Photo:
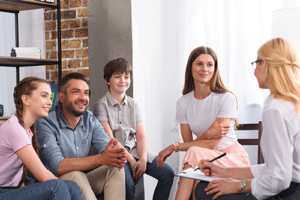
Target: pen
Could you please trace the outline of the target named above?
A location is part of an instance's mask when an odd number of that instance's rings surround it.
[[[209,163],[213,162],[214,161],[221,158],[227,154],[225,153],[224,153],[219,156],[209,161]]]
[[[207,162],[209,162],[210,163],[216,160],[221,158],[227,154],[225,153],[222,154]],[[195,171],[199,169],[199,167],[197,167],[193,170]]]

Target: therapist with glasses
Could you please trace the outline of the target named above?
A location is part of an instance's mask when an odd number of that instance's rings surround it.
[[[228,168],[220,166],[215,163],[210,163],[205,160],[199,161],[199,167],[207,176],[211,175],[224,178],[226,179],[215,180],[209,183],[200,182],[195,189],[195,197],[197,200],[214,199],[222,200],[249,199],[274,199],[294,200],[299,199],[300,195],[300,95],[300,72],[298,54],[290,42],[282,38],[276,38],[268,41],[258,49],[258,59],[250,64],[256,69],[254,73],[257,79],[260,88],[270,90],[270,94],[265,103],[262,116],[263,131],[261,139],[261,150],[266,163],[247,167],[230,167]]]

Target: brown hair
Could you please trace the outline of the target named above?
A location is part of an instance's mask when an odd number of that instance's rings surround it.
[[[182,93],[184,95],[195,89],[194,80],[192,73],[192,64],[195,60],[196,58],[202,54],[207,54],[211,55],[214,60],[215,64],[214,69],[214,74],[211,80],[210,87],[211,91],[217,93],[221,93],[230,92],[225,86],[223,83],[219,72],[217,55],[216,54],[211,48],[203,46],[200,46],[191,52],[187,62],[185,74],[185,80],[184,87]]]
[[[132,78],[133,71],[132,73],[132,68],[130,64],[126,59],[122,58],[118,58],[110,61],[105,65],[104,70],[104,79],[108,82],[113,74],[117,72],[123,73],[125,72],[130,74],[130,80],[132,80],[133,76]]]
[[[60,81],[58,85],[58,92],[62,92],[62,93],[66,94],[66,91],[69,86],[69,83],[68,82],[72,79],[81,80],[87,83],[88,87],[89,85],[89,84],[88,80],[86,76],[80,73],[74,72],[72,73],[70,73],[63,77]],[[89,97],[91,94],[91,92],[89,88]],[[61,103],[59,100],[59,104],[61,105]]]
[[[70,73],[63,77],[60,81],[58,85],[58,92],[62,92],[62,93],[66,94],[66,91],[69,86],[68,82],[72,79],[81,80],[85,81],[87,84],[88,85],[89,85],[88,80],[86,76],[80,73],[74,72],[72,73]]]
[[[38,83],[45,83],[50,84],[45,80],[40,78],[34,77],[28,77],[21,80],[23,81],[18,82],[14,89],[14,94],[13,94],[15,106],[16,108],[16,117],[18,118],[20,125],[24,127],[24,123],[22,114],[23,110],[23,108],[22,95],[26,95],[30,96],[32,93],[32,91],[36,90],[38,87]],[[38,145],[36,137],[35,123],[30,128],[32,132],[33,135],[32,140],[32,145],[37,154],[38,154]],[[23,165],[23,171],[22,178],[19,183],[17,187],[18,188],[22,185],[25,179],[26,175],[26,171],[27,169],[25,165]]]
[[[186,67],[185,76],[185,80],[184,87],[182,93],[184,95],[195,89],[194,80],[192,73],[192,65],[196,58],[201,55],[203,54],[207,54],[211,55],[214,60],[215,65],[214,68],[214,74],[212,78],[211,77],[210,87],[211,91],[217,93],[224,93],[229,92],[233,94],[235,96],[236,100],[237,108],[235,109],[238,109],[238,102],[236,97],[233,92],[229,91],[225,86],[221,78],[218,65],[218,61],[217,56],[213,49],[203,46],[202,46],[195,48],[190,54]],[[238,124],[238,120],[236,118],[235,123],[235,129]]]

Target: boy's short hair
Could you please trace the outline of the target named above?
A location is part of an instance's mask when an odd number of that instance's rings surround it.
[[[126,59],[122,58],[118,58],[110,61],[105,65],[104,70],[104,79],[108,82],[113,74],[117,72],[123,73],[125,72],[130,74],[130,80],[132,80],[132,68],[130,64]]]

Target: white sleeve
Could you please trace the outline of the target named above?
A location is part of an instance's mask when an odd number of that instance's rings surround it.
[[[261,176],[262,175],[267,173],[267,169],[265,164],[258,164],[256,165],[252,165],[251,164],[250,169],[254,178],[257,177]]]
[[[237,119],[237,108],[236,99],[234,95],[232,93],[228,92],[222,97],[220,104],[220,107],[219,112],[217,116],[219,118],[223,117],[224,118],[232,118],[233,120]]]
[[[287,121],[284,120],[283,115],[279,110],[273,109],[268,109],[263,111],[263,131],[261,141],[261,145],[262,151],[265,161],[266,171],[259,176],[254,178],[251,183],[252,193],[257,199],[265,199],[275,195],[288,188],[291,182],[292,178],[292,170],[293,162],[292,155],[294,147],[289,138],[288,132]]]
[[[177,101],[176,106],[176,115],[175,122],[178,123],[182,124],[186,124],[190,123],[188,121],[186,107],[186,102],[183,101],[186,99],[181,98]]]

